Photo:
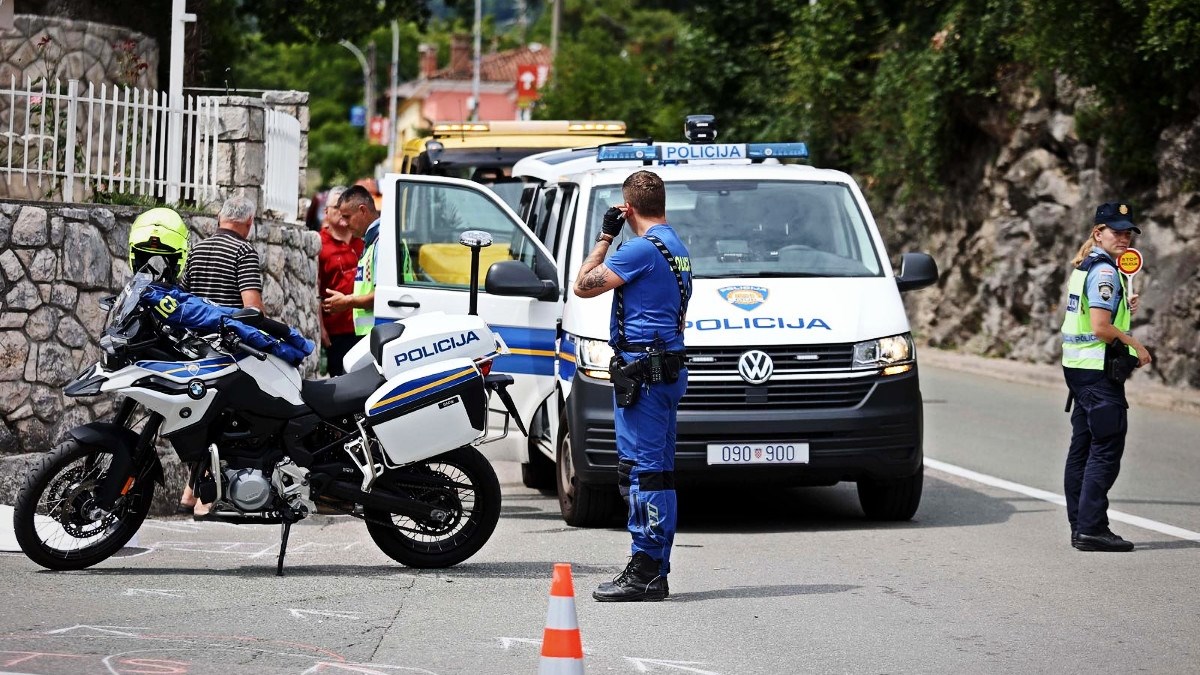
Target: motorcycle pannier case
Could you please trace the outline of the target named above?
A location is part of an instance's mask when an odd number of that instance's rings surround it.
[[[402,465],[468,444],[482,435],[486,427],[487,401],[484,379],[471,358],[457,358],[408,370],[391,378],[366,401],[366,416],[390,461]]]

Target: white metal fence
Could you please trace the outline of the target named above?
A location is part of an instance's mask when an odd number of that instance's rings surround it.
[[[0,88],[0,172],[9,196],[72,201],[89,199],[96,191],[150,196],[166,200],[178,193],[179,200],[202,204],[218,199],[216,176],[217,139],[220,128],[218,101],[210,97],[185,96],[181,111],[172,111],[164,92],[89,84],[84,88],[79,81],[52,83],[26,81],[21,89],[13,76],[7,89]],[[168,167],[172,152],[182,159],[178,186],[171,184]],[[168,130],[173,117],[182,128],[180,147],[170,147]]]
[[[300,190],[299,177],[301,130],[300,122],[290,115],[274,110],[266,110],[265,115],[265,146],[264,208],[288,215],[289,220],[297,214]]]

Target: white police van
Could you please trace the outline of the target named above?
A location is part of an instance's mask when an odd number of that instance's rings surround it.
[[[598,148],[546,152],[518,162],[513,173],[542,183],[524,199],[521,218],[484,187],[456,179],[392,175],[385,180],[383,226],[379,262],[375,309],[377,323],[431,310],[462,312],[467,306],[469,252],[453,243],[464,228],[490,231],[497,244],[483,251],[486,280],[479,311],[514,353],[495,360],[494,371],[513,373],[517,383],[510,389],[530,432],[527,442],[514,433],[488,456],[522,460],[525,484],[557,491],[564,520],[575,526],[613,524],[625,511],[616,489],[616,444],[607,367],[611,294],[583,300],[570,292],[577,270],[592,247],[606,209],[622,202],[621,184],[630,173],[647,166],[663,178],[667,193],[667,219],[690,249],[694,281],[685,334],[690,384],[678,412],[676,475],[678,484],[823,485],[856,480],[863,509],[871,519],[910,519],[919,504],[922,485],[922,407],[914,347],[899,292],[934,284],[938,274],[932,257],[918,252],[903,255],[900,276],[894,276],[878,230],[856,182],[845,173],[776,161],[808,156],[804,144],[697,144],[628,142]],[[397,262],[406,247],[418,278],[400,284]]]

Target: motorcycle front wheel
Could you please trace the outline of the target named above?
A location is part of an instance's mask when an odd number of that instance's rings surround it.
[[[488,540],[494,531],[500,514],[501,498],[499,482],[494,470],[485,457],[475,447],[465,446],[385,474],[380,481],[391,489],[423,502],[434,504],[450,515],[442,521],[422,520],[369,508],[364,510],[368,532],[375,543],[385,554],[405,566],[417,568],[445,568],[460,563],[475,554]],[[404,475],[407,471],[435,479],[436,487],[405,487]]]
[[[133,537],[149,512],[155,487],[153,480],[136,481],[110,512],[96,508],[96,494],[114,460],[113,451],[69,439],[56,446],[25,479],[14,507],[14,534],[23,552],[35,563],[52,570],[79,570],[95,565],[116,553]]]

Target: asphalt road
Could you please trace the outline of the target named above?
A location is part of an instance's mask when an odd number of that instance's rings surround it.
[[[669,601],[650,604],[598,604],[589,591],[621,569],[629,539],[623,530],[580,530],[563,526],[554,499],[520,487],[515,465],[503,464],[504,513],[495,536],[478,555],[454,569],[437,572],[400,568],[375,549],[359,521],[326,517],[293,529],[287,577],[273,576],[279,528],[155,519],[142,528],[137,547],[89,571],[45,573],[19,554],[0,554],[0,673],[533,673],[537,668],[553,562],[571,562],[587,671],[619,673],[968,672],[1194,672],[1200,660],[1200,542],[1150,529],[1113,523],[1139,547],[1133,554],[1080,553],[1070,548],[1063,507],[1012,489],[997,488],[942,471],[927,470],[922,508],[909,524],[864,522],[853,486],[734,494],[684,493]],[[922,372],[926,411],[926,453],[935,460],[1042,491],[1059,493],[1068,426],[1059,391],[927,367]],[[1135,407],[1126,464],[1115,489],[1113,508],[1191,532],[1200,531],[1198,417]]]

